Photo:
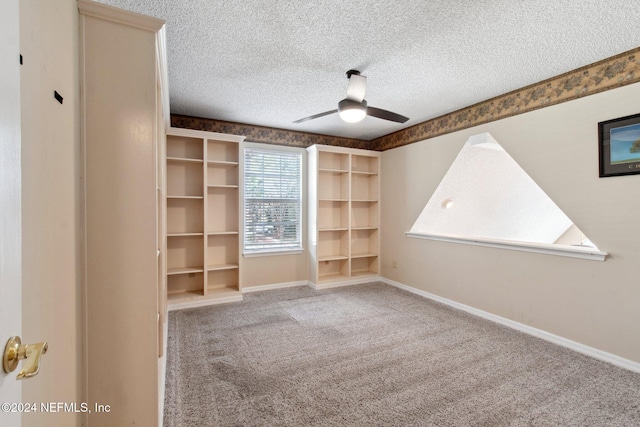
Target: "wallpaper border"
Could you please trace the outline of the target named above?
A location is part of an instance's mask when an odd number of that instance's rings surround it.
[[[560,75],[484,101],[373,140],[376,150],[381,151],[405,145],[479,125],[580,98],[640,81],[640,61],[638,61],[640,47]]]
[[[171,123],[172,127],[184,128],[229,134],[246,136],[246,141],[295,147],[305,148],[315,144],[329,145],[374,150],[372,141],[345,138],[280,129],[204,118],[175,114],[171,114]]]

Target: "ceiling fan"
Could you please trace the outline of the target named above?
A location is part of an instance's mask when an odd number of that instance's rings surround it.
[[[347,97],[339,102],[337,109],[332,110],[310,116],[295,121],[292,123],[300,123],[338,112],[343,121],[354,123],[361,121],[367,115],[390,121],[401,123],[405,123],[409,118],[387,110],[369,106],[364,98],[366,90],[366,77],[361,75],[358,70],[350,70],[346,72],[349,81],[347,92]]]

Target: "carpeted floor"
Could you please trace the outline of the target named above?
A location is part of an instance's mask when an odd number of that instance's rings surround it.
[[[242,303],[170,312],[165,411],[165,427],[222,426],[640,426],[640,374],[632,373],[381,283],[376,283],[318,291],[305,287],[246,294]]]

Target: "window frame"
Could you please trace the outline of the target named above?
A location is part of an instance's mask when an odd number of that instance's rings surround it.
[[[264,144],[245,142],[242,147],[241,163],[242,195],[242,208],[241,212],[242,218],[241,240],[243,257],[248,258],[253,257],[298,254],[304,252],[304,226],[305,206],[304,202],[305,194],[304,190],[305,180],[305,161],[304,152],[299,149],[291,147],[280,147],[276,148],[264,147]],[[246,186],[247,171],[246,162],[246,158],[247,152],[260,152],[268,154],[294,156],[298,158],[299,164],[299,194],[298,201],[299,205],[297,222],[298,232],[298,239],[297,244],[293,244],[285,247],[277,247],[247,248],[247,241],[246,237],[247,223],[246,211],[247,207]]]

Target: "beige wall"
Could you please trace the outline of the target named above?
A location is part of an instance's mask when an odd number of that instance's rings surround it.
[[[243,289],[251,288],[255,286],[283,284],[287,283],[304,281],[308,281],[308,268],[307,257],[308,251],[305,245],[305,250],[302,254],[290,255],[264,256],[244,258],[242,270]]]
[[[636,226],[640,204],[640,175],[604,178],[598,178],[597,122],[639,112],[640,84],[632,85],[387,151],[382,156],[383,188],[382,235],[383,277],[522,323],[640,363],[640,342],[638,336],[640,289],[637,282],[640,275],[640,228]],[[481,132],[489,132],[574,222],[600,249],[611,254],[605,262],[601,262],[409,238],[405,236],[468,137]]]
[[[30,343],[48,341],[49,351],[42,359],[41,371],[36,377],[23,382],[23,402],[81,402],[80,300],[78,267],[79,263],[79,226],[78,199],[79,195],[78,76],[78,29],[76,0],[54,1],[20,0],[21,52],[25,60],[21,68],[22,128],[23,235],[23,342]],[[25,426],[69,426],[80,425],[79,415],[72,413],[47,414],[43,413],[24,414],[23,421]],[[64,97],[62,105],[54,99],[54,89]]]
[[[302,183],[303,200],[302,219],[302,239],[304,252],[300,254],[250,257],[243,257],[241,267],[241,277],[243,289],[250,288],[256,286],[280,284],[304,281],[308,281],[308,260],[307,237],[307,201],[306,197],[307,189],[307,151],[301,148],[281,147],[272,145],[246,142],[242,142],[240,148],[243,157],[243,148],[254,148],[284,150],[288,150],[301,153],[303,166],[302,173],[303,178]],[[242,252],[242,243],[240,248]]]

